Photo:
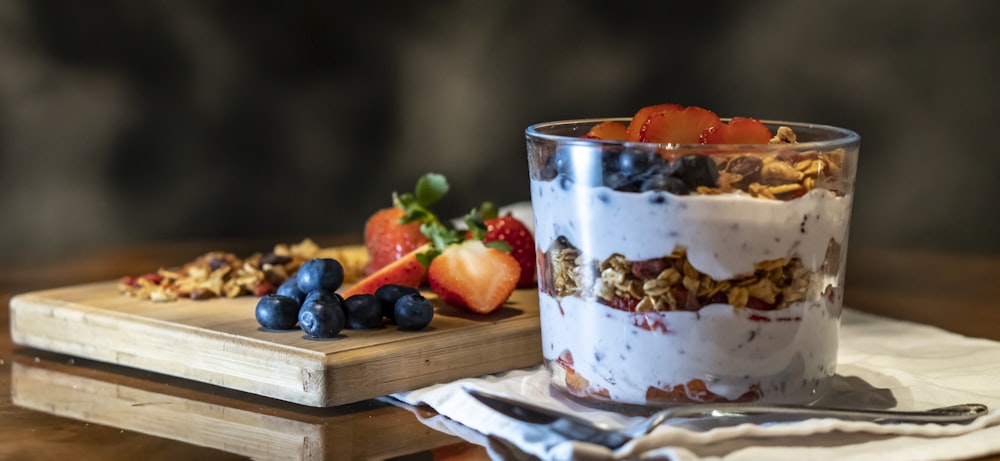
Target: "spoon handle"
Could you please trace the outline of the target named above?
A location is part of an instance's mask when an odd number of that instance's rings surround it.
[[[762,416],[787,416],[796,419],[831,418],[846,420],[860,420],[884,424],[899,423],[928,424],[961,424],[968,423],[987,413],[989,408],[985,405],[969,403],[918,411],[838,408],[801,406],[726,404],[678,407],[662,410],[647,420],[646,433],[669,419],[684,418],[728,417],[732,418]]]
[[[531,403],[499,393],[466,386],[464,390],[473,397],[499,413],[523,422],[532,424],[571,440],[579,440],[602,445],[614,449],[637,437],[645,435],[664,422],[684,418],[710,420],[717,417],[720,421],[728,419],[762,417],[768,421],[801,420],[815,418],[830,418],[867,421],[884,424],[899,423],[937,424],[968,423],[987,413],[989,408],[981,404],[963,404],[920,411],[877,410],[784,405],[721,404],[702,404],[667,408],[632,426],[622,429],[614,429],[568,412],[556,410]]]

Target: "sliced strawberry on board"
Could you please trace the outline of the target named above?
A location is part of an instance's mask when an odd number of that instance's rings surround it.
[[[664,112],[681,111],[684,107],[677,104],[660,104],[641,108],[633,117],[628,126],[626,132],[626,141],[639,142],[641,137],[641,132],[645,124],[653,114]]]
[[[402,257],[383,267],[374,273],[365,277],[344,291],[342,295],[345,299],[357,294],[374,294],[377,289],[383,285],[392,284],[414,287],[419,287],[427,275],[427,267],[418,260],[417,255],[428,250],[431,245],[425,244],[413,250]]]
[[[589,132],[583,137],[586,138],[608,140],[622,141],[626,140],[626,126],[622,123],[610,121],[606,121],[593,126]]]
[[[738,117],[734,117],[727,123],[719,123],[710,127],[703,132],[700,137],[700,142],[704,144],[768,144],[773,135],[770,131],[762,122],[752,118]]]
[[[365,244],[369,254],[369,260],[365,267],[365,274],[369,275],[384,267],[428,242],[428,238],[421,232],[420,222],[416,221],[400,224],[400,220],[406,214],[403,209],[396,207],[380,209],[367,220],[365,227]]]
[[[501,250],[488,247],[480,240],[467,240],[461,243],[448,245],[443,251],[432,260],[428,269],[428,278],[432,290],[447,304],[482,314],[490,313],[505,303],[516,287],[520,276],[520,265],[513,256]]]
[[[711,127],[720,123],[720,119],[714,112],[695,106],[689,106],[681,110],[666,110],[653,113],[641,128],[638,141],[665,144],[695,144],[700,143],[701,134]]]

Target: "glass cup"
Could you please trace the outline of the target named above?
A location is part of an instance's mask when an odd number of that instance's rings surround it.
[[[776,138],[766,145],[690,145],[636,143],[582,138],[600,119],[540,123],[526,129],[538,269],[543,355],[554,388],[586,403],[658,406],[704,402],[809,403],[819,398],[836,369],[848,229],[860,138],[855,132],[830,126],[764,121]],[[610,119],[627,124],[630,119]]]

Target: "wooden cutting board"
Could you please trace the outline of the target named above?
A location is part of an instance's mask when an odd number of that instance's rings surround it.
[[[185,299],[161,304],[120,295],[115,280],[16,295],[10,302],[11,335],[16,344],[171,375],[310,406],[329,407],[463,378],[483,375],[541,363],[541,347],[537,293],[534,289],[517,290],[503,307],[484,317],[445,305],[431,293],[425,293],[436,309],[431,325],[419,332],[402,331],[393,326],[372,330],[344,330],[338,338],[323,340],[308,339],[300,329],[278,332],[261,329],[253,316],[257,298],[251,296],[197,301]]]

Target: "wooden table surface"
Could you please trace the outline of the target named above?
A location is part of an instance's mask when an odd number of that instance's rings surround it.
[[[128,246],[69,257],[58,261],[12,264],[0,266],[0,459],[35,460],[60,459],[147,459],[158,460],[231,459],[314,456],[319,454],[328,459],[488,459],[485,449],[425,427],[412,412],[376,400],[330,409],[309,408],[180,379],[16,346],[11,342],[8,303],[12,295],[28,291],[112,279],[127,274],[138,274],[187,261],[209,250],[228,250],[241,255],[270,248],[271,243],[252,241],[209,241]],[[923,251],[851,248],[847,269],[846,304],[856,310],[933,325],[961,334],[1000,340],[1000,296],[996,296],[1000,275],[1000,255],[983,256]],[[320,439],[310,453],[281,453],[280,438],[268,439],[273,434],[296,439],[290,446],[302,446],[301,437]],[[226,434],[206,436],[207,431],[232,429],[232,442],[220,443]],[[186,412],[149,411],[141,406],[158,404]],[[345,239],[319,240],[324,245],[354,243]]]

